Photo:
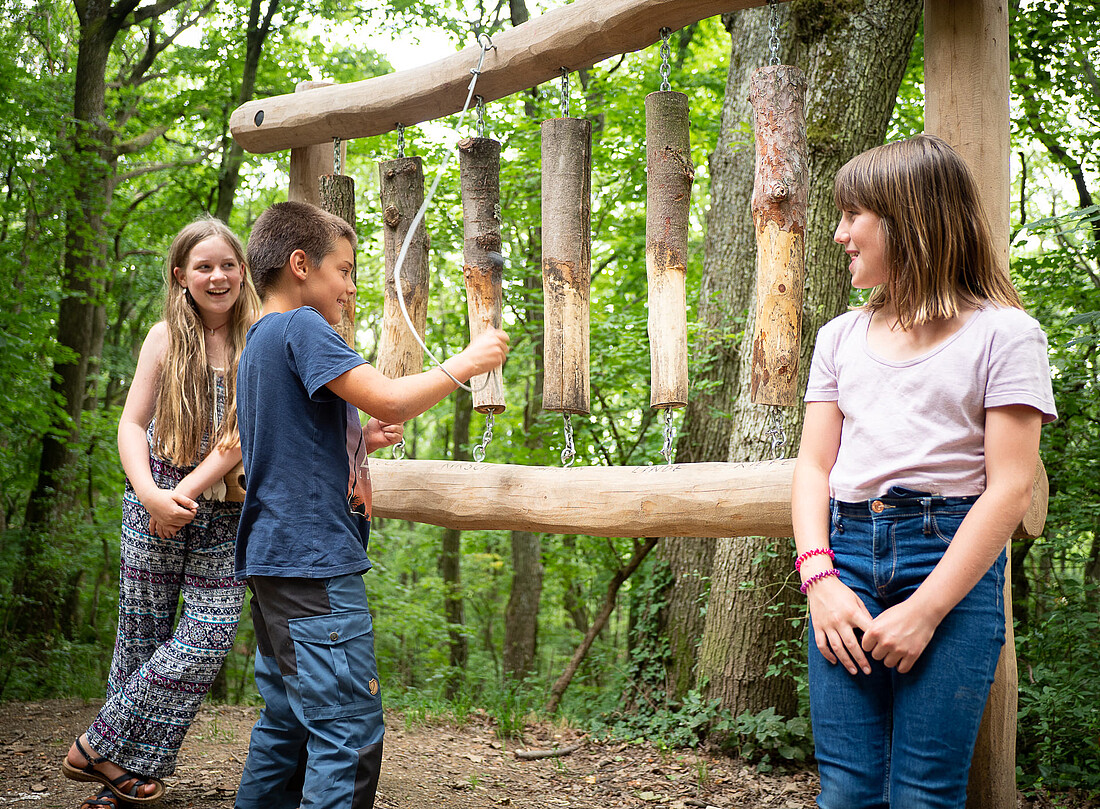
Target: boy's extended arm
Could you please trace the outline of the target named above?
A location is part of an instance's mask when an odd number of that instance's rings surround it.
[[[457,388],[454,381],[439,368],[391,380],[369,364],[362,364],[342,374],[327,384],[328,389],[370,416],[387,423],[401,423],[417,416],[429,409]],[[489,329],[477,337],[460,353],[443,361],[447,371],[461,382],[500,367],[508,353],[508,336],[500,329]]]

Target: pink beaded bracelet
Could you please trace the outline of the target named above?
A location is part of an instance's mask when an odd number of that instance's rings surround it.
[[[835,562],[835,555],[832,549],[828,548],[814,548],[804,552],[797,557],[795,563],[796,571],[800,572],[801,565],[808,559],[816,555],[827,555],[831,560]]]
[[[801,593],[805,595],[811,585],[828,577],[838,575],[838,570],[835,568],[831,568],[813,575],[804,581],[799,588]]]

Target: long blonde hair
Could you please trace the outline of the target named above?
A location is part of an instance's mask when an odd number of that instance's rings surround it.
[[[248,331],[260,309],[259,300],[245,265],[245,254],[241,242],[222,221],[204,216],[184,227],[172,241],[165,267],[165,294],[163,318],[168,327],[169,341],[159,372],[153,432],[153,447],[157,454],[182,467],[198,463],[205,435],[208,449],[233,447],[238,443],[236,396],[236,379],[238,363]],[[219,236],[230,245],[241,267],[242,292],[228,315],[226,338],[228,361],[225,369],[226,407],[220,422],[216,419],[214,375],[207,361],[201,316],[188,291],[174,277],[174,267],[186,267],[192,249],[201,242]]]
[[[964,304],[979,305],[985,300],[1002,306],[1024,308],[1005,270],[999,264],[974,177],[960,155],[940,137],[922,134],[873,148],[854,157],[837,173],[833,198],[839,210],[857,208],[868,210],[880,217],[885,236],[885,282],[872,290],[865,308],[873,312],[891,303],[902,328],[956,316]]]

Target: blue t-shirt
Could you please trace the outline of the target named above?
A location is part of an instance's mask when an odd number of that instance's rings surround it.
[[[364,361],[312,307],[304,307],[287,312],[265,315],[251,328],[238,366],[237,407],[246,483],[246,490],[236,545],[236,576],[240,579],[254,575],[284,577],[325,578],[362,572],[371,566],[366,554],[370,525],[369,475],[358,410],[326,388],[326,384]]]

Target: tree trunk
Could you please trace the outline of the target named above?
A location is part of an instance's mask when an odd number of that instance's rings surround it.
[[[544,571],[541,561],[541,544],[539,534],[522,531],[513,531],[511,537],[513,577],[512,588],[505,614],[505,638],[503,654],[503,668],[505,677],[518,681],[535,671],[537,645],[538,615]]]
[[[513,559],[511,591],[505,613],[502,669],[506,678],[521,679],[525,673],[534,669],[537,650],[538,608],[542,586],[543,568],[541,564],[541,535],[524,531],[511,531],[510,538]],[[531,337],[534,371],[534,379],[529,387],[524,413],[524,433],[527,446],[538,446],[530,431],[541,409],[544,378],[544,334],[543,307],[537,304],[528,306],[529,315],[527,325]],[[541,228],[531,232],[522,266],[527,267],[541,266]],[[514,28],[526,22],[530,17],[524,0],[509,0],[510,22]],[[527,275],[524,281],[527,302],[532,302],[542,283],[542,274]],[[532,117],[536,111],[533,102],[525,101],[525,113]]]
[[[447,528],[443,533],[439,567],[444,589],[444,613],[448,628],[448,640],[450,672],[445,683],[445,698],[452,699],[456,696],[462,679],[461,673],[466,667],[468,655],[467,639],[464,630],[464,607],[461,574],[461,530]],[[452,458],[457,461],[470,460],[469,444],[471,413],[471,396],[464,388],[458,388],[454,397],[454,421]]]
[[[843,13],[812,12],[807,4],[779,6],[784,63],[803,67],[809,78],[807,108],[810,190],[806,230],[806,266],[810,271],[806,282],[798,390],[803,391],[816,334],[822,324],[844,310],[850,290],[842,253],[831,241],[837,215],[831,200],[834,173],[853,155],[882,142],[907,62],[922,5],[918,0],[870,0],[861,9]],[[797,703],[793,678],[767,676],[778,644],[798,637],[790,618],[804,614],[804,602],[792,587],[790,543],[782,540],[726,539],[716,543],[709,600],[696,673],[697,681],[707,680],[707,698],[718,698],[729,713],[758,712],[771,705],[784,715],[794,715]],[[740,313],[748,309],[754,295],[756,244],[753,224],[747,215],[753,184],[753,154],[749,144],[733,150],[729,135],[723,136],[712,159],[712,201],[702,290],[723,290],[728,312]],[[741,12],[727,17],[733,43],[722,133],[738,133],[752,119],[747,100],[749,76],[767,52],[767,10]],[[731,441],[726,461],[765,460],[772,452],[763,438],[768,409],[750,404],[748,394],[752,368],[751,351],[738,351],[736,380],[726,383],[734,395]],[[802,407],[781,412],[789,448],[797,445]],[[713,319],[715,308],[700,311]],[[727,222],[723,235],[713,232]],[[708,320],[716,329],[721,319]]]
[[[261,23],[260,16],[261,0],[251,0],[246,38],[246,50],[238,101],[238,106],[250,101],[253,97],[260,58],[265,40],[271,29],[271,21],[282,0],[269,0],[267,10]],[[243,148],[227,131],[223,139],[223,160],[218,180],[215,216],[224,222],[228,222],[240,180],[240,170],[243,160]]]

